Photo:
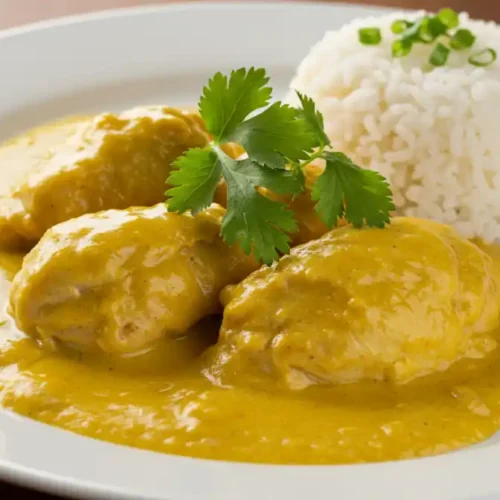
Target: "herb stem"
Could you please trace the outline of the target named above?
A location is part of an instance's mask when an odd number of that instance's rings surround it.
[[[325,148],[325,146],[320,146],[315,152],[310,155],[308,159],[301,163],[301,165],[300,165],[302,169],[306,167],[311,163],[317,159],[322,158]]]
[[[325,150],[326,145],[323,145],[318,147],[318,148],[315,152],[311,153],[309,157],[305,160],[296,162],[288,162],[289,167],[292,171],[297,173],[304,170],[306,167],[314,161],[323,157]]]

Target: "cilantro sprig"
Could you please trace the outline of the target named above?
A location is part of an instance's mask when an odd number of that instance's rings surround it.
[[[382,227],[389,222],[390,212],[394,209],[391,192],[386,180],[380,174],[359,168],[343,154],[332,152],[330,142],[324,130],[324,120],[311,98],[298,93],[301,108],[294,108],[280,102],[270,104],[272,89],[268,86],[269,80],[264,69],[242,68],[226,76],[219,72],[210,79],[199,102],[199,111],[213,140],[205,148],[192,148],[176,160],[167,182],[171,186],[166,192],[169,210],[181,213],[190,210],[194,215],[212,204],[218,183],[223,179],[227,186],[227,211],[223,221],[221,232],[223,239],[229,244],[239,243],[245,253],[253,253],[255,258],[269,264],[278,259],[280,253],[289,253],[290,233],[297,231],[295,216],[285,203],[267,198],[258,188],[265,188],[278,194],[296,196],[305,190],[304,168],[317,158],[325,161],[325,168],[313,187],[312,195],[317,213],[329,228],[334,227],[342,217],[357,227],[364,225]],[[247,157],[243,159],[233,159],[222,150],[222,145],[235,141],[245,149]]]

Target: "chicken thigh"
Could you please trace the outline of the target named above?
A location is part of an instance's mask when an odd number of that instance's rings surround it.
[[[459,359],[484,357],[496,347],[500,309],[499,288],[491,258],[477,246],[462,238],[450,227],[429,221],[409,218],[395,218],[387,229],[355,229],[348,227],[333,230],[319,239],[297,247],[273,266],[259,269],[237,285],[228,287],[221,293],[225,307],[222,327],[211,370],[221,378],[237,375],[265,373],[277,379],[288,388],[301,389],[313,384],[358,382],[366,380],[402,383],[446,368]]]
[[[184,332],[203,317],[220,311],[219,293],[226,284],[237,283],[258,266],[236,246],[228,247],[219,236],[224,209],[215,204],[205,211],[196,215],[169,213],[164,203],[148,208],[132,208],[125,210],[111,210],[83,216],[57,225],[48,230],[32,251],[25,257],[22,268],[15,278],[11,290],[11,309],[18,328],[51,344],[55,339],[82,348],[99,348],[108,353],[130,353],[139,351],[163,335],[174,335]]]
[[[13,191],[11,199],[6,198],[0,199],[0,244],[5,247],[16,247],[23,243],[28,246],[39,240],[46,230],[56,224],[84,214],[115,208],[126,208],[130,206],[150,206],[164,200],[165,185],[171,162],[191,147],[205,146],[211,140],[199,115],[166,107],[134,108],[119,115],[104,114],[82,124],[74,135],[59,147],[49,152]]]

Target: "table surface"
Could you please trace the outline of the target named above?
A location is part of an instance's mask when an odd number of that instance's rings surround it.
[[[163,0],[0,0],[0,29],[50,18],[98,10],[150,4],[162,4],[170,2]],[[351,3],[360,3],[370,5],[383,5],[393,7],[436,10],[447,5],[457,10],[467,10],[472,16],[500,22],[500,1],[496,0],[438,0],[358,0]],[[23,489],[0,482],[0,498],[24,500],[46,500],[55,499],[56,497]],[[344,3],[350,3],[349,0],[344,0]]]
[[[105,9],[151,4],[163,4],[173,0],[0,0],[0,29],[7,27],[53,17]],[[370,5],[383,5],[393,7],[436,10],[446,6],[451,7],[458,11],[466,9],[472,16],[500,22],[500,1],[496,0],[372,0],[342,0],[346,3],[358,3]],[[334,0],[322,0],[326,2],[334,3]]]

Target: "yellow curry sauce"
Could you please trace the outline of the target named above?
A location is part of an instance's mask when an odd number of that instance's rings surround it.
[[[365,462],[430,455],[455,449],[484,440],[500,428],[500,352],[496,350],[485,359],[460,361],[446,371],[400,386],[383,382],[343,384],[331,387],[318,386],[295,392],[276,388],[263,377],[261,383],[251,382],[243,375],[231,387],[217,384],[206,370],[206,349],[215,342],[220,320],[215,318],[204,321],[181,338],[160,340],[149,352],[133,357],[119,357],[102,354],[82,354],[67,350],[56,353],[46,350],[17,330],[7,312],[10,281],[21,264],[22,254],[0,252],[0,404],[20,414],[82,434],[117,443],[169,453],[209,458],[252,462],[325,464]],[[9,155],[12,172],[16,172],[16,158],[36,158],[38,145],[61,140],[61,130],[56,134],[50,128],[12,143],[0,151],[0,159]],[[0,173],[4,185],[9,184],[10,169]],[[500,251],[489,249],[496,263],[500,266]]]

